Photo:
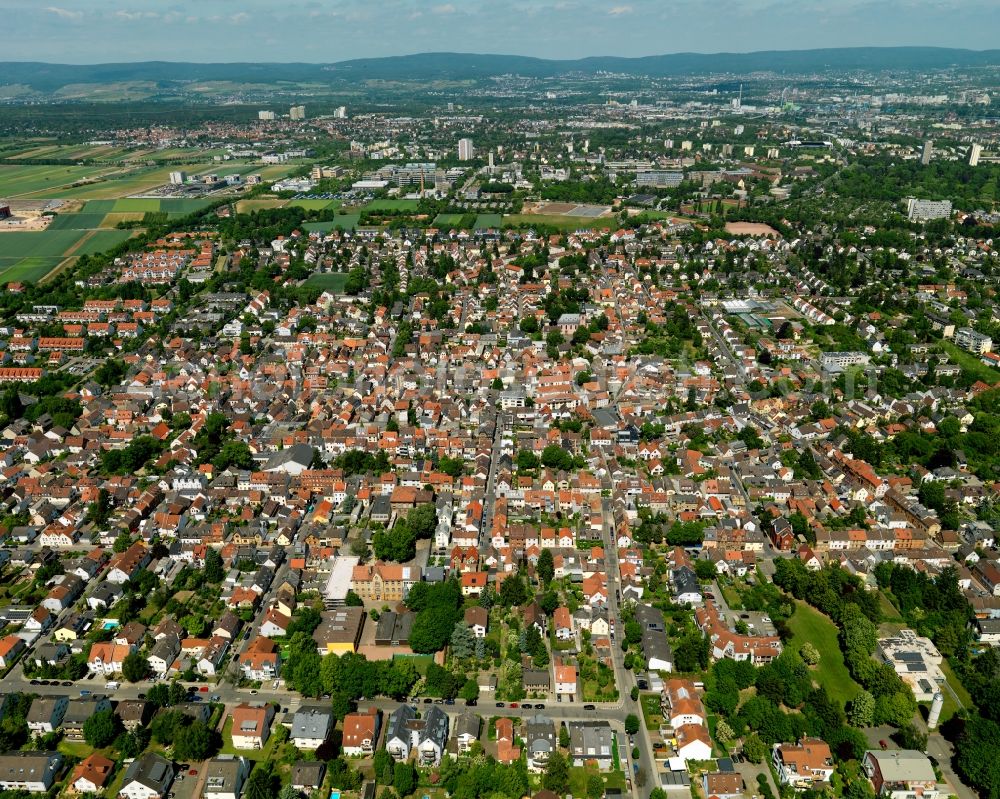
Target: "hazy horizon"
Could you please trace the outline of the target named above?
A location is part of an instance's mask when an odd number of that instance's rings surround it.
[[[326,63],[353,59],[431,52],[489,53],[559,59],[595,56],[640,56],[687,52],[705,53],[855,47],[933,46],[979,50],[996,48],[996,31],[1000,29],[1000,4],[978,0],[850,0],[808,1],[790,9],[771,0],[679,0],[668,7],[656,0],[537,0],[498,4],[477,0],[386,0],[374,4],[350,0],[289,0],[278,5],[262,0],[176,0],[153,4],[139,0],[39,0],[0,0],[4,17],[3,60],[80,64],[150,61],[207,62],[287,62]]]

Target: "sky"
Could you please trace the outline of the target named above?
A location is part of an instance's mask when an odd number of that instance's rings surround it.
[[[999,47],[1000,3],[996,0],[0,0],[0,61],[43,61],[61,63],[97,63],[154,60],[205,62],[332,62],[350,59],[435,51],[517,54],[551,58],[573,58],[596,55],[636,56],[678,52],[714,52],[827,47],[924,45],[986,49]]]

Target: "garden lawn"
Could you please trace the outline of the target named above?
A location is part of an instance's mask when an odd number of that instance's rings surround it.
[[[842,704],[854,698],[861,688],[852,679],[845,664],[842,652],[839,647],[837,627],[828,617],[798,599],[795,603],[796,610],[788,622],[794,636],[788,644],[797,651],[804,643],[811,642],[820,653],[820,662],[817,667],[811,669],[814,679],[825,688],[830,698]]]
[[[646,730],[658,730],[664,722],[659,694],[652,693],[650,694],[642,694],[640,699]]]
[[[993,384],[1000,380],[1000,371],[984,364],[974,354],[964,351],[949,341],[942,341],[941,344],[952,362],[960,366],[960,368],[970,373],[978,380]]]

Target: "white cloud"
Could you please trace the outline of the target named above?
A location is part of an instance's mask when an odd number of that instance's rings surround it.
[[[452,14],[456,12],[456,8],[452,3],[448,3],[435,6],[431,9],[433,13],[438,14]]]
[[[234,24],[242,24],[250,19],[250,15],[245,12],[239,12],[230,16],[230,21]]]
[[[59,7],[50,6],[44,8],[44,11],[55,15],[62,19],[71,20],[77,20],[82,19],[83,13],[79,11],[75,11]]]
[[[608,14],[612,16],[620,16],[624,15],[631,14],[633,10],[632,6],[628,5],[622,5],[613,7],[608,10]]]

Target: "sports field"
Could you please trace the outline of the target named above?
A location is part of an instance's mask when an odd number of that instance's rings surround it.
[[[502,223],[502,216],[499,214],[492,213],[494,214],[480,214],[476,216],[475,229],[494,228],[499,228]]]
[[[433,226],[440,228],[450,228],[460,226],[463,220],[464,216],[463,214],[438,214],[433,221]]]
[[[300,207],[307,210],[320,210],[339,207],[344,203],[340,200],[332,199],[293,199],[287,202],[288,206]]]
[[[314,273],[305,281],[305,285],[311,287],[315,287],[325,291],[329,291],[333,293],[342,293],[348,277],[346,273]]]
[[[416,210],[419,205],[419,201],[413,199],[388,198],[384,199],[376,199],[363,206],[364,210],[376,211],[381,210],[385,211],[412,210]]]
[[[503,220],[504,226],[520,227],[545,226],[566,231],[571,231],[579,229],[608,229],[617,224],[617,219],[612,217],[606,218],[575,217],[555,215],[529,214],[506,215]]]
[[[328,232],[340,228],[347,230],[354,230],[358,225],[360,218],[360,214],[356,214],[337,215],[334,220],[329,221],[305,223],[303,225],[306,231],[313,232]]]

